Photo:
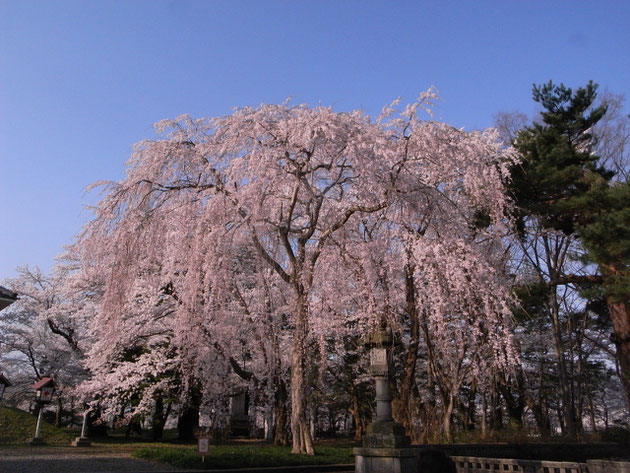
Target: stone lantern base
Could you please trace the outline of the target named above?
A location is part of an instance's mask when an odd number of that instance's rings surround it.
[[[369,424],[366,430],[366,434],[363,438],[363,447],[374,448],[402,448],[410,446],[410,440],[405,434],[404,427],[400,424],[392,420],[388,421],[376,421]]]
[[[362,447],[352,449],[355,456],[355,473],[415,473],[417,469],[418,448],[388,448]]]
[[[418,448],[409,448],[410,440],[405,434],[403,426],[392,420],[376,421],[368,425],[366,434],[363,439],[363,447],[352,449],[355,456],[355,473],[416,473],[417,467]]]
[[[71,445],[75,447],[87,447],[91,446],[91,441],[86,437],[76,437],[74,441],[72,441]]]

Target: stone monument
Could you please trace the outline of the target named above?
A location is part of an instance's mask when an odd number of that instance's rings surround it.
[[[250,421],[248,413],[249,396],[246,391],[242,391],[230,396],[230,436],[248,436],[250,432]]]

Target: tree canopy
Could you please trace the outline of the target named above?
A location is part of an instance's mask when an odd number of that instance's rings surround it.
[[[598,99],[593,82],[575,90],[551,82],[533,87],[533,98],[543,109],[533,124],[521,113],[498,115],[496,130],[466,132],[429,119],[434,94],[430,89],[405,108],[394,102],[378,116],[287,103],[241,108],[226,116],[196,119],[186,115],[156,123],[156,135],[134,146],[124,180],[96,184],[104,193],[87,225],[50,277],[24,267],[19,277],[3,282],[21,297],[0,318],[0,357],[16,386],[10,388],[12,404],[25,401],[19,392],[40,376],[52,374],[59,380],[57,413],[89,400],[93,408],[91,417],[126,425],[128,435],[143,424],[159,439],[169,418],[177,418],[179,438],[190,441],[201,424],[220,437],[228,432],[235,399],[250,404],[257,427],[265,426],[265,438],[281,446],[293,441],[293,452],[313,454],[313,434],[353,428],[357,441],[365,433],[374,397],[365,339],[386,329],[393,346],[392,415],[416,443],[440,442],[479,427],[482,438],[502,436],[501,429],[535,426],[538,434],[582,438],[588,420],[592,431],[612,425],[626,411],[619,386],[630,374],[630,225],[627,142],[630,121],[620,113],[624,97],[607,94]]]
[[[129,162],[127,176],[122,182],[106,184],[106,194],[79,243],[85,271],[106,271],[101,315],[94,323],[108,341],[95,350],[93,364],[105,359],[124,340],[158,317],[170,326],[168,336],[189,375],[198,378],[208,356],[231,352],[236,333],[245,329],[259,346],[257,362],[272,370],[274,356],[289,352],[293,452],[314,453],[306,416],[310,342],[350,329],[364,333],[383,324],[395,331],[405,296],[405,267],[412,268],[412,289],[417,295],[418,312],[426,313],[437,348],[461,351],[456,359],[474,359],[477,372],[494,363],[506,366],[515,359],[510,343],[510,286],[502,271],[502,238],[507,230],[504,219],[507,201],[502,187],[515,156],[490,132],[464,132],[437,122],[419,120],[417,112],[435,97],[428,91],[398,115],[389,107],[375,120],[359,112],[339,113],[324,107],[273,105],[239,109],[229,116],[198,120],[186,116],[158,123],[159,138],[138,144]],[[269,324],[284,318],[287,349],[269,346]],[[480,227],[479,214],[487,216]]]

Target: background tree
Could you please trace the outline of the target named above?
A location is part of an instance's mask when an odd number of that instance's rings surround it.
[[[38,268],[18,267],[18,277],[5,280],[4,284],[19,295],[19,300],[0,315],[0,357],[4,369],[8,371],[14,386],[14,402],[19,403],[30,396],[32,384],[44,376],[52,376],[57,384],[57,409],[56,424],[61,424],[65,406],[70,413],[70,422],[75,397],[72,388],[85,379],[88,374],[82,364],[89,341],[86,321],[90,316],[92,308],[90,300],[74,280],[71,272],[60,266],[56,266],[51,275],[45,275]]]
[[[630,406],[630,182],[616,182],[602,190],[597,199],[597,205],[592,207],[593,213],[588,220],[581,224],[578,231],[582,241],[588,252],[589,259],[597,264],[602,280],[603,290],[609,315],[614,333],[613,339],[629,406]]]
[[[625,212],[624,185],[609,185],[614,173],[600,166],[601,159],[595,154],[598,141],[593,132],[606,113],[606,105],[595,106],[597,86],[591,82],[574,92],[570,88],[550,82],[533,88],[534,100],[542,104],[541,120],[519,132],[514,144],[523,157],[523,161],[513,168],[511,190],[519,210],[517,214],[523,242],[529,241],[528,248],[521,247],[522,253],[537,270],[542,285],[547,288],[547,305],[555,335],[554,343],[562,389],[564,424],[570,436],[576,435],[574,408],[564,353],[560,315],[564,299],[560,295],[571,284],[579,291],[588,288],[590,284],[604,282],[605,295],[609,314],[613,323],[619,363],[622,367],[628,364],[628,355],[624,353],[628,322],[627,303],[628,291],[624,292],[623,275],[627,266],[626,236],[624,226]],[[601,224],[603,219],[612,225],[611,219],[617,223],[614,246],[606,248],[601,239],[599,250],[593,246],[596,238],[604,238]],[[584,255],[584,246],[591,261],[598,261],[599,273],[594,273],[589,266],[579,265],[579,254]],[[606,264],[614,264],[618,266],[606,270]],[[628,368],[622,368],[622,376],[627,380],[625,373]],[[526,238],[527,233],[537,239]]]
[[[598,103],[606,107],[606,113],[599,122],[595,125],[593,133],[597,138],[595,154],[600,157],[601,165],[615,173],[613,180],[617,181],[628,182],[630,177],[630,115],[624,112],[625,98],[622,94],[615,94],[609,91],[605,91],[598,96]]]

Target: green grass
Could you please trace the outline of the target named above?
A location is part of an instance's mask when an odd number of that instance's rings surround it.
[[[227,445],[211,445],[204,463],[195,446],[170,447],[146,447],[136,450],[132,456],[140,458],[166,463],[177,467],[203,469],[225,469],[234,468],[267,467],[327,464],[346,464],[355,462],[351,447],[345,447],[325,445],[316,446],[316,456],[290,454],[290,447],[278,447],[267,445]]]
[[[32,439],[35,433],[37,418],[33,415],[25,411],[19,409],[7,407],[0,407],[0,445],[23,445]],[[57,428],[43,420],[41,427],[40,437],[48,444],[69,444],[76,435],[76,432]]]

